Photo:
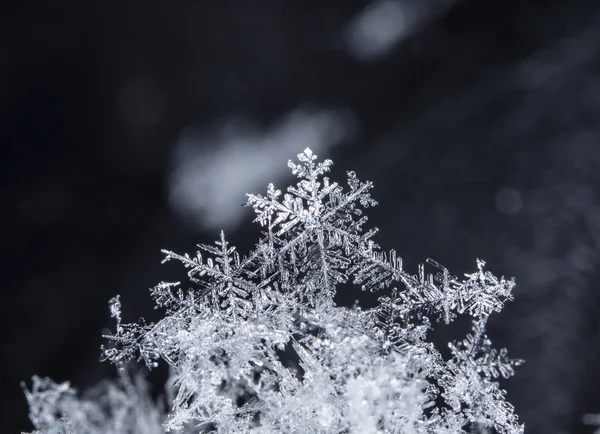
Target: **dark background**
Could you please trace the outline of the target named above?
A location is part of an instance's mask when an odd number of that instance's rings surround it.
[[[161,280],[184,279],[181,268],[160,265],[160,248],[192,253],[197,242],[213,242],[223,226],[229,239],[245,252],[254,241],[250,210],[240,207],[246,192],[262,192],[270,180],[281,188],[292,181],[284,164],[307,146],[336,163],[334,177],[354,169],[361,179],[373,180],[379,205],[369,216],[380,229],[378,240],[384,248],[396,248],[410,270],[431,256],[458,274],[475,271],[475,257],[484,258],[494,273],[517,277],[516,301],[490,320],[489,333],[498,346],[508,346],[510,355],[528,360],[504,386],[530,434],[592,432],[580,424],[584,413],[600,412],[600,293],[597,285],[600,267],[600,1],[505,0],[271,1],[245,0],[183,1],[127,0],[95,2],[22,0],[4,3],[0,12],[0,250],[2,299],[0,373],[1,433],[31,429],[19,382],[37,374],[72,383],[81,390],[114,373],[112,367],[98,362],[102,331],[110,325],[106,300],[120,292],[127,320],[156,317],[147,289]]]

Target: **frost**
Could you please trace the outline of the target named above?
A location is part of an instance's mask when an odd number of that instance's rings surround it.
[[[115,333],[107,336],[112,346],[103,349],[103,358],[122,368],[132,360],[143,361],[150,370],[162,361],[170,366],[174,390],[166,418],[127,383],[120,395],[113,393],[105,403],[114,411],[103,414],[103,431],[96,429],[96,410],[87,400],[77,400],[69,387],[34,378],[33,392],[26,392],[35,428],[68,431],[56,416],[64,414],[75,432],[112,432],[112,420],[120,420],[120,432],[155,432],[156,428],[140,429],[143,415],[164,424],[160,430],[235,433],[453,433],[480,432],[523,433],[523,429],[497,380],[511,376],[521,361],[509,359],[505,349],[495,350],[485,332],[486,319],[510,300],[515,281],[497,277],[485,269],[485,262],[477,259],[477,270],[461,280],[431,258],[413,274],[407,273],[395,251],[384,252],[372,239],[378,230],[366,228],[365,209],[377,204],[370,194],[372,183],[359,181],[354,172],[348,172],[347,189],[325,177],[333,162],[319,160],[308,148],[288,165],[299,181],[284,192],[269,184],[265,195],[249,194],[246,206],[252,207],[263,232],[254,249],[241,256],[222,233],[213,245],[199,244],[196,255],[178,254],[164,249],[165,261],[176,260],[186,268],[191,288],[181,288],[180,283],[161,282],[150,291],[157,308],[164,309],[165,317],[156,323],[121,324],[121,305],[117,296],[110,301],[110,312],[117,322]],[[472,334],[450,344],[451,358],[447,361],[427,339],[431,318],[448,324],[459,315],[469,315],[473,321]],[[335,306],[334,297],[341,284],[353,284],[379,295],[379,305],[368,310]]]
[[[164,432],[161,425],[164,419],[164,412],[151,400],[144,380],[140,377],[133,379],[128,374],[122,374],[117,383],[104,382],[79,398],[68,382],[58,384],[47,378],[33,377],[31,391],[23,385],[30,410],[30,419],[38,431],[45,434],[132,434],[141,432],[149,434],[158,434]]]

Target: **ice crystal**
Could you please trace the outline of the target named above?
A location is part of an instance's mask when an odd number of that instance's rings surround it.
[[[269,183],[266,195],[248,194],[247,206],[252,207],[263,230],[254,250],[241,256],[222,233],[214,245],[200,244],[195,256],[165,251],[165,261],[176,260],[185,266],[191,285],[187,290],[178,283],[161,282],[150,291],[157,308],[165,309],[165,317],[156,323],[121,324],[121,304],[117,297],[110,301],[111,314],[117,321],[115,333],[107,336],[112,345],[103,349],[103,358],[121,367],[133,360],[143,361],[151,369],[161,360],[171,367],[176,392],[163,427],[168,431],[186,430],[193,426],[196,432],[247,433],[444,433],[481,432],[520,433],[524,431],[496,380],[512,376],[521,361],[509,359],[505,350],[494,350],[484,328],[489,315],[500,310],[511,297],[514,281],[496,277],[485,269],[485,261],[477,260],[477,271],[460,279],[434,260],[425,261],[436,272],[428,273],[422,264],[414,275],[405,271],[395,251],[384,253],[372,239],[378,230],[364,228],[367,222],[364,210],[377,204],[370,194],[372,183],[359,181],[354,172],[348,172],[347,189],[325,176],[333,163],[329,160],[321,161],[308,148],[289,167],[299,180],[284,193]],[[76,432],[97,432],[85,427],[93,422],[93,408],[86,412],[85,401],[73,401],[72,394],[58,400],[59,392],[70,393],[66,386],[41,387],[40,379],[34,379],[34,391],[28,394],[33,424],[39,429],[60,429],[57,420],[47,415],[65,414]],[[451,358],[446,360],[427,338],[431,317],[448,324],[459,315],[470,315],[474,330],[463,341],[450,343]],[[341,285],[354,283],[369,292],[380,292],[379,303],[374,309],[336,307],[333,297]],[[130,422],[137,423],[137,409],[125,405]],[[45,395],[40,390],[50,389],[55,394]]]
[[[132,434],[137,433],[158,434],[164,432],[162,425],[164,418],[164,411],[151,400],[144,379],[139,376],[133,379],[125,373],[121,373],[118,383],[104,382],[79,398],[68,382],[58,384],[47,378],[33,377],[31,391],[23,385],[30,410],[30,418],[38,433],[49,434]]]

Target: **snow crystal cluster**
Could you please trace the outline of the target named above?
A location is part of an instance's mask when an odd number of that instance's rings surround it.
[[[510,299],[515,281],[497,277],[484,269],[485,263],[478,259],[476,271],[460,279],[431,259],[414,274],[406,272],[395,252],[384,253],[373,239],[377,229],[364,229],[367,219],[363,210],[377,204],[370,194],[372,183],[359,181],[354,172],[349,172],[347,189],[325,176],[333,162],[319,161],[309,148],[288,164],[299,181],[284,193],[270,184],[265,195],[248,194],[247,206],[252,207],[263,232],[253,251],[241,256],[222,234],[213,246],[201,244],[195,256],[165,251],[165,261],[177,260],[187,267],[191,288],[182,288],[180,283],[162,282],[150,291],[157,306],[166,312],[159,322],[122,324],[119,297],[110,301],[111,314],[117,321],[115,333],[107,337],[112,344],[103,350],[103,358],[123,369],[132,360],[143,361],[150,370],[160,361],[170,366],[173,389],[168,411],[162,411],[147,396],[142,383],[122,374],[121,381],[94,392],[98,397],[77,398],[69,386],[34,377],[32,390],[26,392],[33,424],[43,433],[152,433],[156,432],[283,433],[523,433],[523,429],[497,380],[510,377],[521,361],[508,359],[506,350],[494,350],[485,330],[489,314],[500,311]],[[462,340],[449,343],[451,357],[447,361],[427,338],[431,318],[450,324],[459,314],[472,317],[472,332]],[[333,299],[337,289],[353,284],[381,295],[377,307],[370,309],[337,307]]]

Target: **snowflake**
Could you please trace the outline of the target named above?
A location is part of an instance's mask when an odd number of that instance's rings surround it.
[[[437,271],[429,274],[422,263],[415,274],[407,273],[395,251],[384,252],[373,240],[376,228],[366,229],[366,209],[377,204],[370,194],[372,183],[359,181],[354,172],[347,172],[347,189],[325,176],[333,165],[329,159],[320,163],[309,148],[288,166],[299,180],[284,193],[269,183],[266,195],[248,194],[247,206],[252,207],[263,230],[255,248],[241,256],[222,233],[214,245],[201,244],[194,256],[164,250],[165,261],[177,260],[186,268],[191,287],[185,291],[178,283],[161,282],[150,291],[157,308],[165,309],[165,317],[155,324],[121,324],[121,303],[117,297],[110,301],[111,315],[117,320],[116,333],[106,336],[113,346],[103,349],[103,358],[122,368],[129,361],[142,359],[150,370],[162,360],[170,366],[174,387],[170,413],[162,419],[164,430],[181,432],[276,433],[444,433],[479,432],[520,433],[524,431],[497,380],[511,376],[522,361],[509,359],[505,349],[495,350],[485,332],[486,319],[510,300],[515,281],[496,277],[484,268],[485,262],[477,259],[477,271],[461,280],[431,258],[425,263]],[[28,392],[32,421],[37,429],[57,429],[68,420],[75,432],[98,432],[85,427],[94,421],[85,401],[78,401],[66,385],[53,385],[34,378],[33,392]],[[473,333],[450,345],[452,357],[447,361],[427,338],[431,317],[448,324],[461,314],[473,317]],[[380,293],[378,306],[371,309],[337,307],[333,298],[341,284],[358,284],[363,290]],[[118,419],[138,424],[139,408],[151,408],[145,400],[135,399],[121,410],[131,416]],[[119,396],[110,401],[111,408],[119,409]],[[63,422],[48,416],[65,413]]]

